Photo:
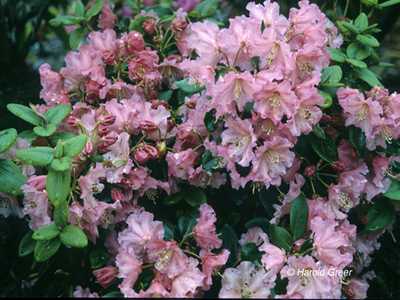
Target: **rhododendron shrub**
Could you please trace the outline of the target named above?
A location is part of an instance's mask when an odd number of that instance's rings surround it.
[[[287,17],[279,13],[279,3],[267,0],[263,4],[247,3],[248,16],[236,16],[223,28],[216,20],[204,18],[216,13],[219,1],[177,1],[177,11],[161,6],[144,7],[127,1],[131,14],[122,19],[114,14],[112,2],[100,0],[86,7],[78,0],[75,6],[75,17],[59,17],[50,21],[54,26],[76,24],[70,39],[72,49],[65,58],[66,66],[57,72],[46,63],[40,67],[42,106],[9,104],[7,109],[35,127],[18,134],[14,128],[0,132],[1,213],[5,218],[11,214],[29,220],[30,230],[19,245],[20,256],[32,254],[37,262],[46,261],[64,246],[88,249],[96,292],[77,284],[74,296],[178,297],[315,298],[364,297],[374,274],[364,272],[371,262],[370,254],[380,247],[377,239],[394,224],[400,192],[399,126],[400,97],[384,88],[368,66],[375,46],[374,25],[369,26],[367,16],[363,13],[355,20],[329,20],[317,5],[301,0]]]

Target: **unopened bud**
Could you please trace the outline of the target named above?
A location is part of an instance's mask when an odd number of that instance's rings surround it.
[[[110,131],[109,127],[107,127],[99,126],[98,131],[98,135],[101,137],[103,137],[107,135]]]
[[[117,201],[123,202],[121,201],[125,201],[124,195],[122,193],[119,189],[115,188],[113,188],[111,192],[111,197],[115,203]]]
[[[145,144],[143,148],[144,148],[144,149],[148,154],[149,155],[149,159],[155,160],[158,156],[158,150],[153,146],[146,144]]]
[[[315,165],[311,165],[307,167],[306,167],[304,171],[304,176],[306,177],[310,177],[314,175],[316,168],[316,166]]]
[[[364,225],[368,223],[369,220],[367,216],[361,213],[358,213],[357,216],[358,221],[362,224]]]
[[[144,30],[147,34],[152,35],[156,32],[155,29],[156,25],[157,27],[157,22],[153,19],[148,19],[144,22],[143,22],[142,26]]]
[[[150,158],[148,153],[142,148],[144,147],[139,147],[134,153],[133,157],[138,164],[141,165],[147,163],[149,159]]]
[[[181,32],[186,29],[187,25],[187,22],[184,20],[176,20],[178,21],[174,21],[172,24],[173,29],[172,29],[174,33],[179,32]]]
[[[333,162],[331,163],[331,167],[336,171],[340,172],[344,170],[346,167],[345,163],[341,161],[336,161],[338,162]]]
[[[105,126],[110,126],[114,124],[116,120],[116,116],[114,115],[108,115],[100,117],[101,124]]]
[[[348,299],[353,299],[356,295],[356,294],[353,288],[350,287],[346,285],[344,285],[341,290],[344,296]]]
[[[106,267],[96,270],[93,271],[93,273],[96,277],[97,280],[102,287],[106,289],[113,284],[116,280],[118,272],[117,268],[112,266],[106,266]]]
[[[81,120],[80,119],[73,116],[70,116],[68,120],[68,122],[69,126],[73,128],[77,128],[78,124]]]
[[[112,135],[109,135],[102,137],[102,141],[107,147],[114,144],[118,139],[118,136]]]
[[[164,141],[159,141],[156,143],[156,147],[158,151],[158,157],[160,160],[162,156],[163,157],[166,151],[166,142]]]
[[[176,122],[174,120],[170,119],[167,121],[167,132],[171,132],[176,125]]]
[[[142,131],[143,134],[147,133],[148,134],[152,133],[153,132],[158,128],[155,124],[154,122],[147,120],[143,120],[139,122],[139,126]]]
[[[329,115],[323,114],[320,120],[320,123],[326,124],[330,122],[331,118]]]
[[[154,90],[150,92],[149,98],[152,99],[156,99],[158,94],[158,92]]]
[[[159,36],[154,36],[153,41],[154,44],[157,45],[161,44],[162,40],[163,39]]]
[[[186,102],[186,106],[190,109],[195,109],[197,104],[197,100],[188,100],[190,101]]]
[[[93,152],[93,147],[92,143],[88,140],[85,147],[84,148],[81,152],[80,154],[83,156],[87,156],[92,154]]]
[[[193,128],[189,125],[186,123],[184,123],[178,126],[178,128],[177,135],[178,139],[184,140],[189,138],[189,137],[193,135]]]

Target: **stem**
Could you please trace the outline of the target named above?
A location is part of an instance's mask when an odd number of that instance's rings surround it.
[[[197,146],[193,149],[193,153],[194,152],[201,147],[205,145],[203,144],[201,144]]]
[[[346,2],[345,11],[344,9],[343,20],[346,16],[347,12],[349,6],[350,0],[347,0]]]
[[[330,186],[326,184],[321,178],[317,176],[317,179],[327,188]]]
[[[316,194],[315,188],[313,182],[313,181],[310,177],[310,181],[313,192],[313,196],[317,195]]]
[[[241,259],[240,259],[236,261],[232,267],[233,268],[237,266],[235,265],[238,265],[241,261]]]
[[[147,137],[147,134],[144,134],[137,143],[130,151],[130,155],[131,154],[137,149],[139,144]]]
[[[196,254],[190,251],[184,250],[181,251],[184,253],[189,254],[199,259],[199,260],[203,260],[203,258],[202,258]]]
[[[371,11],[370,12],[367,17],[369,19],[372,15],[374,11],[375,7],[376,6],[373,6]]]
[[[187,234],[179,244],[179,247],[181,247],[184,241],[190,236],[194,235],[194,232],[190,232],[192,233]]]
[[[219,48],[219,52],[223,54],[227,62],[227,64],[230,71],[231,67],[232,66],[230,66],[228,58],[225,52],[220,49]]]
[[[318,172],[318,175],[322,175],[326,176],[333,177],[337,178],[339,176],[331,174],[323,173]]]
[[[53,148],[55,147],[52,143],[49,137],[47,137],[49,136],[45,137],[49,145]]]
[[[242,43],[237,52],[233,63],[232,66],[232,68],[234,68],[239,54],[242,49],[245,45],[246,44]]]

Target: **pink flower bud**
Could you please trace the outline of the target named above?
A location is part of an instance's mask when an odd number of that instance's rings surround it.
[[[78,124],[81,120],[80,119],[73,116],[70,116],[68,120],[68,122],[69,126],[73,128],[77,128]]]
[[[106,266],[106,267],[96,270],[93,271],[93,273],[96,277],[97,280],[102,287],[106,289],[113,284],[116,280],[118,272],[116,267],[110,266]]]
[[[127,53],[130,55],[132,55],[139,51],[143,50],[145,45],[143,38],[143,37],[139,32],[132,30],[134,31],[130,31],[128,36],[126,37],[125,41],[127,44],[125,48]]]
[[[111,192],[111,198],[112,198],[114,202],[118,200],[122,202],[123,201],[125,201],[124,195],[122,193],[119,189],[115,188],[113,188]]]
[[[107,136],[102,137],[102,142],[104,142],[104,143],[107,147],[114,144],[118,139],[118,136],[111,135],[107,135]]]
[[[110,126],[114,124],[116,120],[116,116],[114,115],[108,115],[100,117],[101,124],[105,126]]]
[[[157,99],[153,99],[148,101],[150,104],[151,102],[151,109],[157,110],[156,109],[158,108],[159,104],[160,101]]]
[[[143,120],[139,122],[139,126],[142,131],[143,134],[147,133],[148,135],[158,129],[154,122],[147,120]]]
[[[142,148],[144,147],[139,147],[134,153],[133,157],[138,164],[141,165],[147,163],[149,159],[150,158],[148,153]]]
[[[356,295],[356,294],[353,288],[352,288],[348,286],[344,285],[341,290],[344,296],[348,299],[353,299]]]
[[[184,20],[177,20],[172,23],[173,28],[172,30],[174,33],[181,32],[186,29],[187,25],[187,22]]]
[[[159,105],[161,105],[165,107],[167,110],[170,106],[169,103],[165,102],[164,100],[160,100],[159,103]]]
[[[326,124],[330,122],[331,118],[329,115],[323,114],[320,120],[320,123]]]
[[[110,131],[109,127],[107,127],[99,126],[98,131],[98,135],[101,137],[103,137],[107,135]]]
[[[153,146],[146,144],[145,144],[143,148],[144,148],[144,150],[148,153],[149,157],[149,159],[156,159],[158,156],[158,150]]]
[[[364,224],[364,225],[368,223],[369,220],[367,216],[361,213],[358,213],[357,216],[358,221],[362,224]]]
[[[143,28],[145,32],[149,34],[149,35],[153,35],[156,31],[155,32],[155,27],[157,27],[157,24],[155,20],[153,19],[147,19],[142,25]]]
[[[151,91],[150,94],[149,98],[152,99],[156,99],[158,94],[158,92],[156,91]]]
[[[186,106],[190,109],[195,109],[197,104],[197,100],[188,100],[190,101],[186,102]]]
[[[80,155],[85,156],[87,156],[93,153],[93,147],[92,143],[88,140],[85,147],[81,152]]]
[[[340,172],[344,170],[346,167],[345,163],[341,161],[336,161],[338,162],[333,162],[331,163],[331,167],[336,171]]]
[[[116,56],[114,52],[106,52],[102,55],[102,59],[106,65],[113,65],[116,58]]]
[[[304,176],[306,177],[310,177],[314,175],[316,168],[316,166],[315,165],[311,165],[307,167],[306,167],[304,171]]]
[[[169,56],[165,58],[168,60],[172,60],[174,59],[179,62],[182,62],[183,58],[182,56],[177,54],[172,54],[174,55],[169,55]]]
[[[167,121],[167,132],[173,131],[171,130],[175,127],[176,123],[174,120],[171,119]]]
[[[189,137],[193,135],[193,128],[189,125],[186,123],[184,123],[178,126],[178,128],[177,135],[178,139],[184,140],[189,138]]]

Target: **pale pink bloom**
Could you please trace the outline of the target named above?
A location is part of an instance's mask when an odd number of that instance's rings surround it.
[[[302,298],[306,299],[325,298],[338,298],[340,294],[340,286],[337,282],[333,283],[328,273],[329,269],[320,262],[315,262],[312,256],[307,255],[302,257],[297,258],[294,256],[290,256],[287,261],[288,265],[283,267],[280,273],[281,278],[288,278],[289,282],[286,288],[287,294],[282,298]],[[289,271],[294,270],[294,274]]]
[[[128,132],[135,135],[139,133],[139,121],[137,116],[139,112],[137,107],[139,103],[143,101],[139,96],[134,95],[129,99],[123,99],[120,104],[115,98],[110,101],[106,101],[106,110],[111,114],[116,116],[116,120],[113,125],[109,126],[110,130],[118,133],[125,132],[127,127]]]
[[[300,9],[291,8],[289,13],[290,25],[288,32],[292,35],[299,33],[301,33],[305,30],[312,25],[316,24],[318,22],[325,20],[325,16],[320,10],[318,6],[314,3],[310,4],[308,0],[300,0],[299,5]],[[286,36],[288,38],[291,36]]]
[[[142,80],[145,75],[149,75],[151,72],[156,70],[159,59],[158,55],[156,50],[152,51],[149,47],[144,50],[138,51],[135,57],[130,59],[128,67],[129,71],[129,76],[131,79]]]
[[[266,269],[268,270],[270,269],[274,269],[274,273],[277,274],[282,268],[284,264],[287,260],[286,253],[285,251],[273,245],[266,241],[259,247],[259,251],[265,251],[266,253],[262,255],[261,261]]]
[[[168,119],[171,115],[169,110],[163,105],[159,105],[156,109],[152,109],[150,102],[142,102],[136,104],[138,112],[138,116],[137,117],[139,121],[150,121],[154,123],[156,127],[158,127],[160,131],[157,130],[153,132],[148,134],[147,138],[155,141],[159,140],[161,134],[161,139],[165,137],[169,138],[174,135],[175,135],[175,131],[172,131],[167,134]]]
[[[247,261],[242,261],[238,267],[226,269],[221,280],[222,287],[219,293],[219,298],[267,298],[272,295],[270,290],[275,286],[276,276],[272,269],[267,272],[263,267],[255,268],[251,262]]]
[[[239,245],[243,247],[245,243],[249,242],[253,242],[258,245],[263,242],[268,242],[269,240],[268,235],[265,233],[264,233],[262,229],[258,227],[251,227],[253,228],[249,228],[245,234],[242,234],[240,240],[238,241]]]
[[[199,262],[198,260],[190,256],[187,268],[181,271],[177,276],[173,278],[171,289],[171,296],[174,297],[181,298],[196,293],[196,289],[203,286],[203,281],[206,276],[199,270],[197,266]]]
[[[399,110],[400,104],[400,94],[399,96],[396,92],[390,95],[388,103],[385,109],[385,113],[387,117],[394,121],[395,124],[398,125],[400,121],[400,108]]]
[[[214,224],[217,219],[214,211],[212,207],[205,203],[199,207],[200,217],[196,219],[197,223],[193,230],[194,234],[193,236],[197,243],[199,247],[203,250],[209,250],[209,248],[219,248],[222,244],[222,240],[217,237],[216,232],[216,227]]]
[[[177,58],[173,57],[167,57],[162,63],[158,64],[158,71],[162,74],[163,80],[163,82],[167,84],[170,89],[176,89],[178,88],[176,84],[174,84],[174,82],[182,79],[184,74],[184,72],[181,68],[180,64],[182,60],[182,57],[179,61]]]
[[[126,249],[128,247],[132,249],[134,255],[141,261],[145,259],[147,250],[147,245],[151,240],[155,240],[162,239],[164,235],[164,231],[163,227],[162,222],[158,221],[153,221],[153,214],[145,211],[138,215],[134,214],[129,215],[126,220],[128,227],[119,233],[118,237],[118,241],[122,248]]]
[[[168,171],[168,175],[173,175],[178,178],[185,180],[187,180],[191,174],[195,171],[194,166],[195,160],[198,154],[191,149],[183,150],[176,153],[169,151],[166,157],[166,160],[169,166]]]
[[[68,221],[69,224],[74,225],[78,227],[83,230],[86,235],[87,235],[88,239],[95,243],[96,238],[99,237],[98,227],[97,221],[101,217],[95,213],[97,212],[93,209],[86,208],[77,201],[73,201],[69,208]]]
[[[226,183],[226,174],[222,174],[219,172],[208,172],[203,170],[202,166],[200,166],[195,169],[195,171],[189,176],[188,180],[191,185],[203,188],[210,186],[214,188],[218,188]]]
[[[109,54],[116,58],[116,55],[119,55],[119,46],[117,42],[116,33],[113,29],[106,29],[102,32],[98,31],[94,31],[90,33],[88,37],[89,39],[89,43],[94,49],[102,52],[104,54],[102,55],[103,61],[106,56],[106,54]]]
[[[79,178],[78,183],[81,189],[82,193],[80,196],[81,199],[84,199],[84,206],[88,208],[92,208],[96,206],[97,202],[95,198],[94,200],[93,194],[100,193],[104,188],[104,184],[99,182],[105,179],[106,173],[101,163],[96,163],[95,169],[92,169],[90,173],[86,175]]]
[[[110,6],[110,0],[106,0],[103,4],[99,18],[98,27],[104,30],[114,28],[116,23],[118,22],[118,20],[117,16],[113,14],[112,9],[114,5]]]
[[[138,296],[140,298],[169,298],[170,296],[170,292],[166,290],[166,289],[161,282],[157,279],[153,279],[149,288],[145,291],[142,289],[139,291]]]
[[[90,288],[83,289],[82,287],[78,285],[76,288],[75,292],[73,294],[74,298],[100,298],[100,296],[96,293],[92,293],[90,292]]]
[[[378,145],[385,149],[387,147],[387,143],[392,143],[393,139],[397,139],[400,134],[400,127],[394,123],[394,120],[385,118],[386,117],[381,117],[381,125],[375,126],[371,137],[368,137],[367,140],[366,148],[371,151],[375,150]]]
[[[365,299],[367,296],[367,291],[370,285],[366,282],[365,278],[364,280],[359,278],[350,278],[347,282],[348,282],[348,284],[342,286],[342,293],[345,297],[353,299]]]
[[[132,248],[124,249],[121,247],[117,256],[116,257],[116,265],[119,271],[118,278],[123,278],[123,282],[119,285],[120,291],[126,295],[131,295],[135,293],[132,288],[136,281],[139,275],[142,271],[141,263],[135,256]]]
[[[327,32],[328,38],[328,44],[326,44],[332,48],[339,48],[343,43],[343,38],[342,34],[338,33],[338,29],[337,28],[327,17],[324,23],[325,28],[325,32]]]
[[[104,245],[109,253],[110,253],[110,256],[107,262],[107,264],[115,264],[116,255],[120,252],[119,251],[120,246],[117,239],[117,233],[115,230],[111,230],[110,235],[109,233],[105,239],[104,244]]]
[[[345,140],[346,139],[342,139],[337,147],[338,152],[339,156],[339,161],[342,161],[345,165],[345,170],[354,169],[356,169],[358,165],[360,162],[360,160],[353,145]]]
[[[11,215],[15,215],[19,218],[23,218],[25,214],[21,207],[19,206],[18,202],[17,197],[0,192],[0,215],[1,215],[5,218],[6,218]]]
[[[180,65],[181,70],[185,70],[190,73],[190,75],[188,83],[191,84],[195,84],[196,87],[205,86],[208,88],[209,86],[214,85],[215,81],[215,73],[214,68],[208,65],[204,65],[200,64],[195,61],[186,59],[184,59]]]
[[[30,143],[28,143],[26,139],[23,139],[19,137],[17,137],[17,138],[13,145],[6,151],[0,154],[0,159],[7,159],[13,161],[18,167],[27,179],[28,179],[33,175],[35,174],[36,170],[34,166],[32,165],[26,164],[22,162],[16,157],[15,153],[19,150],[26,149],[30,147]]]
[[[218,255],[215,254],[210,252],[206,254],[201,262],[202,267],[202,271],[205,276],[203,283],[203,290],[205,291],[209,290],[211,285],[212,285],[212,276],[216,276],[219,269],[224,265],[225,265],[229,257],[230,253],[227,249],[223,249]]]
[[[59,94],[63,92],[64,85],[63,74],[55,72],[51,70],[51,66],[47,63],[40,65],[39,69],[41,85],[44,86],[40,93],[40,97],[44,99],[48,105],[50,103],[50,99],[54,96]]]
[[[112,85],[109,80],[104,87],[99,90],[99,97],[104,100],[105,98],[110,99],[117,98],[117,103],[121,103],[121,100],[126,99],[133,99],[138,102],[140,98],[143,97],[143,92],[141,87],[137,87],[126,83],[121,79],[116,79]],[[133,98],[134,95],[138,96],[138,98]],[[109,102],[109,101],[105,103],[107,104]]]

